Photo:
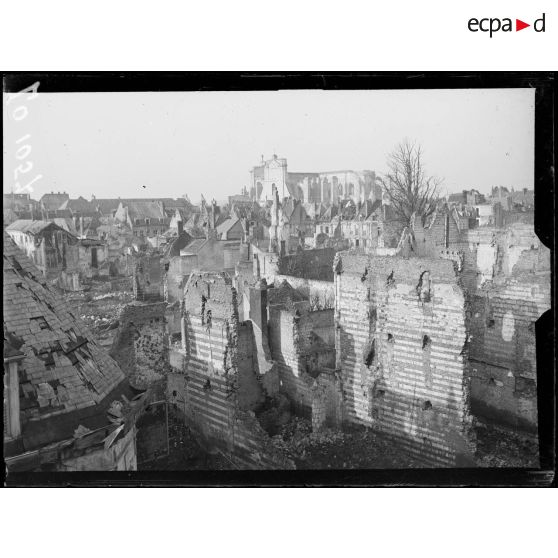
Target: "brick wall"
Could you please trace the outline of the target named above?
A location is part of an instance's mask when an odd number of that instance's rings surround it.
[[[184,411],[188,424],[205,446],[224,455],[231,463],[231,467],[254,469],[293,468],[294,464],[277,448],[257,420],[254,411],[263,400],[264,391],[254,365],[254,347],[252,327],[250,323],[239,323],[236,293],[229,279],[222,274],[212,273],[199,273],[191,276],[184,293],[185,329],[185,345],[183,370],[173,374],[171,397],[178,399],[177,407]]]
[[[550,306],[550,254],[548,249],[541,244],[530,224],[517,223],[503,229],[481,228],[467,231],[466,242],[463,249],[464,259],[462,281],[467,289],[470,303],[470,352],[472,377],[471,390],[472,412],[480,417],[516,428],[533,431],[537,429],[536,345],[535,322]]]
[[[300,316],[295,310],[271,305],[269,315],[269,339],[271,355],[276,364],[279,378],[279,391],[288,397],[296,413],[308,417],[312,416],[313,402],[316,379],[323,370],[335,367],[335,355],[333,310],[328,310],[313,312],[303,312]]]
[[[349,252],[342,252],[336,267],[336,342],[343,386],[345,420],[377,427],[419,459],[431,465],[455,466],[470,458],[468,399],[468,372],[464,349],[466,345],[465,299],[456,277],[452,262],[442,260],[372,256],[368,257]]]

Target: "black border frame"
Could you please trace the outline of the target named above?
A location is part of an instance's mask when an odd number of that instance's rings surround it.
[[[191,471],[87,472],[72,473],[40,472],[11,473],[5,482],[6,486],[53,486],[116,487],[139,486],[159,487],[182,486],[303,486],[307,487],[326,486],[539,486],[555,486],[556,430],[555,289],[555,148],[556,124],[554,111],[556,91],[555,72],[198,72],[12,72],[3,74],[3,93],[17,92],[40,80],[39,92],[213,91],[218,90],[239,91],[293,89],[351,90],[371,89],[535,88],[535,230],[541,240],[551,251],[551,308],[536,323],[540,469],[489,468],[463,469],[322,470],[270,471]]]

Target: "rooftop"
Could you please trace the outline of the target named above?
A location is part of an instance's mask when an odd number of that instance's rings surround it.
[[[87,413],[92,416],[98,416],[100,412],[97,406],[105,401],[108,395],[125,381],[124,373],[113,359],[102,349],[86,326],[75,314],[55,288],[48,285],[40,272],[26,255],[19,250],[8,234],[4,233],[3,273],[4,339],[17,339],[21,344],[17,347],[10,341],[11,346],[25,355],[20,368],[20,400],[23,427],[22,438],[25,452],[35,447],[38,439],[52,441],[52,431],[48,425],[53,417],[67,416],[56,420],[66,423],[70,420],[67,430],[77,428],[78,423],[69,419],[78,410],[88,409]],[[108,422],[103,412],[100,422]]]

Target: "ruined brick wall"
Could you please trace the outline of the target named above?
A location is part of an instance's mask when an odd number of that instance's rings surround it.
[[[321,373],[315,380],[312,386],[312,427],[313,431],[319,430],[325,426],[335,428],[341,426],[343,418],[343,396],[341,379],[335,370],[329,370]]]
[[[264,393],[263,388],[255,371],[253,336],[250,323],[239,323],[236,293],[229,278],[223,274],[211,273],[198,273],[191,276],[184,292],[184,320],[185,346],[183,371],[175,370],[179,374],[173,381],[175,396],[182,405],[188,424],[210,451],[217,451],[230,460],[232,468],[293,468],[294,466],[276,446],[255,418],[254,410],[263,401]]]
[[[314,381],[321,371],[335,366],[335,355],[333,310],[328,310],[313,312],[305,312],[300,315],[295,310],[282,308],[278,306],[271,306],[269,314],[269,339],[272,359],[276,362],[279,379],[279,391],[287,396],[291,402],[293,409],[297,414],[308,417],[312,415]]]
[[[345,420],[377,427],[423,462],[436,466],[456,466],[470,455],[468,399],[468,376],[466,354],[465,298],[454,271],[453,262],[444,260],[372,256],[368,257],[352,252],[342,252],[336,264],[336,344],[343,385]]]
[[[469,231],[462,282],[467,285],[470,302],[470,353],[472,377],[471,392],[472,412],[480,417],[520,429],[537,431],[537,404],[536,321],[550,306],[550,254],[548,249],[541,244],[529,224],[517,224],[502,230],[488,229]]]
[[[184,286],[189,275],[197,266],[197,256],[177,256],[170,259],[166,265],[168,266],[164,274],[164,292],[165,300],[170,303],[176,302],[182,298],[183,290]]]
[[[269,310],[269,341],[272,358],[277,364],[280,385],[279,390],[290,398],[294,411],[303,416],[310,417],[312,404],[311,383],[312,378],[306,374],[306,368],[299,348],[299,324],[300,318],[295,315],[294,311],[275,306],[271,306]]]
[[[161,395],[168,374],[170,370],[169,359],[169,344],[165,321],[165,303],[141,304],[135,303],[127,306],[122,313],[119,320],[120,324],[111,349],[110,354],[119,364],[124,371],[132,385],[139,388],[145,388],[149,386],[156,386],[155,393]]]
[[[137,256],[133,270],[133,288],[134,296],[136,300],[153,302],[163,300],[163,271],[161,258],[160,254],[155,254],[151,255],[147,255]]]
[[[322,248],[320,249],[304,250],[299,253],[281,257],[279,263],[279,274],[315,280],[328,281],[333,281],[332,267],[334,258],[337,251],[333,248]]]

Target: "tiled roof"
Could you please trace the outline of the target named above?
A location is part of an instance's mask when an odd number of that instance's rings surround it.
[[[268,300],[270,305],[283,304],[289,302],[300,302],[306,299],[295,289],[290,284],[287,280],[284,280],[273,288],[269,288],[267,292]]]
[[[166,215],[161,206],[156,202],[131,201],[129,202],[123,201],[123,205],[127,207],[129,215],[133,219],[139,218],[140,219],[150,218],[157,219],[165,219]]]
[[[239,222],[239,219],[236,217],[232,217],[227,219],[221,223],[216,227],[217,232],[221,235],[228,232],[231,228]]]
[[[40,201],[47,210],[56,210],[61,208],[65,201],[69,199],[69,195],[66,193],[50,193],[42,195]]]
[[[111,214],[117,210],[119,205],[122,200],[118,199],[93,199],[91,202],[92,205],[99,210],[102,214],[107,215]]]
[[[20,399],[23,421],[23,439],[25,445],[26,429],[39,428],[35,422],[98,405],[120,384],[125,380],[124,374],[115,361],[102,349],[88,329],[74,313],[60,294],[44,280],[43,276],[27,256],[20,251],[8,235],[4,232],[3,275],[4,333],[19,339],[24,343],[17,349],[25,354],[20,370]],[[49,428],[43,424],[42,430]]]
[[[199,238],[201,239],[196,239],[191,242],[183,249],[185,252],[197,254],[201,249],[208,241],[206,238]]]
[[[59,226],[51,221],[35,220],[25,220],[21,219],[16,221],[8,226],[6,229],[8,231],[18,231],[28,233],[35,235],[40,233],[48,227],[59,228]]]
[[[74,235],[77,235],[77,231],[75,227],[74,220],[70,218],[55,218],[54,217],[53,222],[61,228]]]

